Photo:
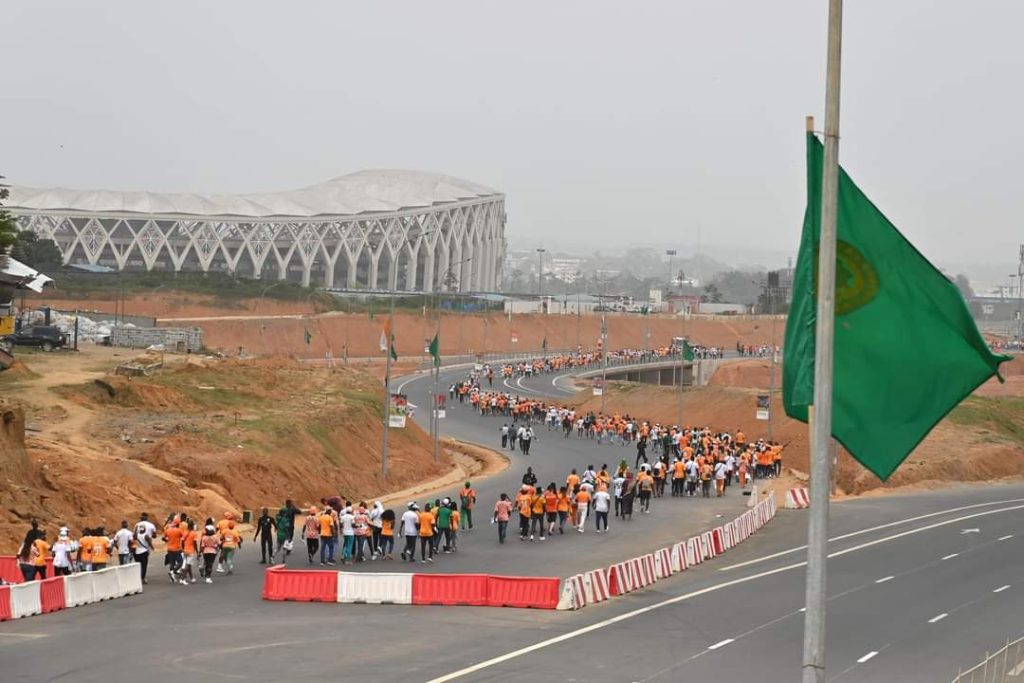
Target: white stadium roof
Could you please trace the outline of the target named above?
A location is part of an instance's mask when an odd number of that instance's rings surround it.
[[[205,195],[186,193],[157,193],[137,191],[87,191],[58,188],[38,188],[11,186],[6,208],[16,213],[20,210],[41,213],[141,214],[187,216],[284,217],[344,216],[375,212],[388,212],[482,198],[502,196],[500,192],[475,183],[435,173],[399,170],[364,170],[297,190],[263,193]]]

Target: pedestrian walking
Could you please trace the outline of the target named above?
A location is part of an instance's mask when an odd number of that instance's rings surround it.
[[[273,561],[274,551],[274,539],[276,535],[277,524],[273,517],[270,516],[267,506],[261,509],[261,515],[258,519],[255,526],[256,528],[253,540],[255,542],[259,540],[261,556],[260,564],[265,564]]]
[[[492,523],[498,524],[498,538],[500,544],[504,544],[506,539],[507,529],[513,507],[512,502],[506,493],[501,493],[499,500],[495,505]]]

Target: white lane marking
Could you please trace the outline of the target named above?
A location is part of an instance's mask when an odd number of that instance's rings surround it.
[[[6,638],[31,640],[44,638],[49,636],[49,634],[39,633],[0,633],[0,639]]]
[[[998,538],[997,541],[1002,541],[1007,540],[1013,537],[1013,534],[1009,534]]]
[[[879,584],[887,582],[895,578],[895,576],[889,575],[891,576],[884,577],[875,581],[876,584]]]
[[[1010,585],[1004,585],[998,588],[997,588],[992,591],[994,593],[999,593],[1004,591],[1010,588]]]
[[[803,608],[799,608],[798,612],[802,612],[800,613],[806,612],[806,607],[801,607]]]
[[[875,657],[878,653],[878,651],[872,651],[862,656],[856,660],[858,664],[862,664],[866,662]]]
[[[708,650],[716,650],[735,641],[733,638],[728,638],[708,647]]]
[[[953,553],[948,555],[941,558],[943,561],[951,559],[956,557],[960,554],[958,553]]]
[[[830,543],[861,535],[937,516],[981,507],[1024,502],[1024,498],[1018,498],[963,506],[926,514],[856,531],[829,539]],[[807,549],[806,545],[793,548],[768,555],[752,560],[723,567],[718,570],[724,572],[780,557]],[[1012,534],[998,539],[1003,540],[1012,537]]]
[[[928,623],[932,624],[937,622],[940,621],[948,616],[948,613],[942,613],[928,620]]]
[[[579,628],[469,666],[454,672],[432,679],[426,683],[445,683],[531,653],[587,634],[659,609],[727,588],[806,566],[805,561],[768,570],[755,574],[727,581],[677,596]],[[1023,509],[1024,505],[992,510],[943,521],[878,539],[829,554],[828,559],[840,556],[910,535],[961,522],[967,519]]]

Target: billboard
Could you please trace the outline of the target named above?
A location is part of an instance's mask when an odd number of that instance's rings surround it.
[[[406,428],[406,419],[409,413],[409,406],[406,394],[399,394],[391,393],[390,398],[389,407],[388,426],[392,428]]]

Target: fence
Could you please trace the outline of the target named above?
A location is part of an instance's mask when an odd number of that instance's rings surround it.
[[[1013,641],[1007,641],[1006,645],[995,653],[987,654],[984,660],[967,671],[960,671],[952,683],[1016,683],[1024,679],[1024,636]]]

